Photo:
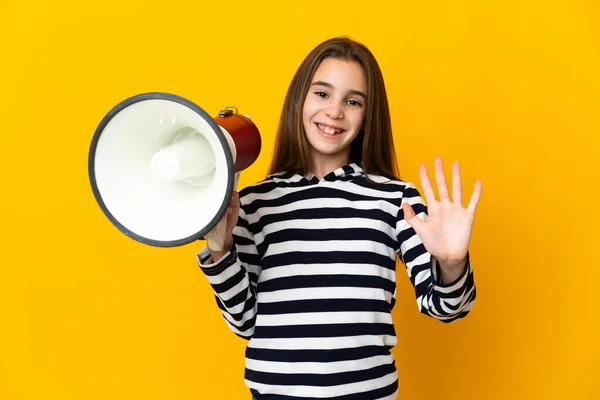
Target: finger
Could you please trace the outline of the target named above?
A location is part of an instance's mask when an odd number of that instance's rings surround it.
[[[460,205],[462,208],[462,187],[460,169],[460,164],[457,162],[453,162],[453,179],[452,183],[453,199],[454,203]]]
[[[237,191],[233,191],[232,196],[231,196],[229,205],[232,206],[238,206],[239,204],[239,194]]]
[[[468,208],[471,212],[475,213],[478,204],[480,199],[482,188],[482,182],[478,180],[475,184],[475,186]]]
[[[449,196],[448,189],[445,178],[443,168],[443,163],[441,157],[437,157],[435,160],[435,167],[434,167],[439,196],[440,196],[440,201],[449,200]]]
[[[429,179],[427,169],[425,165],[420,165],[420,177],[421,183],[423,190],[423,194],[427,203],[427,204],[431,204],[436,201],[435,196],[432,186]]]
[[[404,214],[404,218],[408,223],[415,231],[418,234],[421,230],[421,228],[424,223],[421,219],[417,217],[411,205],[407,203],[402,203],[402,207]]]

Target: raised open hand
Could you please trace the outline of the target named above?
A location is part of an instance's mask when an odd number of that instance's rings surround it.
[[[442,269],[464,266],[470,242],[475,213],[480,197],[482,185],[480,181],[476,182],[474,190],[467,208],[462,206],[462,188],[459,162],[454,162],[452,168],[452,200],[450,199],[448,189],[444,175],[442,158],[437,157],[434,166],[439,198],[439,202],[436,198],[425,165],[420,165],[420,177],[426,203],[428,207],[428,215],[424,221],[418,218],[410,205],[406,203],[402,204],[406,221],[411,225],[420,238],[427,251],[438,260]]]

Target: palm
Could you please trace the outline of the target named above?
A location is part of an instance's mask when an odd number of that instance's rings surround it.
[[[406,203],[402,204],[407,222],[413,227],[423,243],[427,251],[438,260],[451,263],[464,260],[468,251],[475,214],[481,191],[481,182],[477,182],[469,204],[467,208],[462,207],[462,188],[460,176],[460,166],[457,162],[453,164],[452,199],[450,199],[447,185],[445,180],[441,158],[436,158],[435,163],[435,173],[440,200],[437,200],[424,165],[420,166],[420,176],[426,202],[428,206],[428,217],[423,221],[416,216],[411,206]]]

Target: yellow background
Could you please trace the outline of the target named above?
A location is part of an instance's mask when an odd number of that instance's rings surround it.
[[[228,331],[216,307],[208,284],[194,262],[202,242],[172,249],[152,248],[129,239],[110,224],[94,201],[88,179],[87,160],[90,141],[100,120],[118,101],[145,91],[168,91],[191,99],[213,115],[230,103],[251,115],[262,132],[264,146],[259,160],[242,175],[240,187],[260,179],[267,170],[284,93],[299,63],[317,43],[332,36],[348,35],[368,45],[378,58],[386,80],[402,177],[418,184],[418,163],[431,165],[435,155],[462,162],[467,192],[478,178],[485,184],[471,248],[479,297],[468,319],[448,326],[418,314],[409,281],[400,273],[398,303],[394,313],[399,341],[395,349],[402,399],[600,399],[600,339],[598,287],[600,96],[600,4],[596,1],[348,1],[308,1],[280,3],[227,1],[106,1],[97,2],[0,0],[1,245],[0,290],[0,398],[8,400],[57,399],[249,399],[243,381],[243,341]]]

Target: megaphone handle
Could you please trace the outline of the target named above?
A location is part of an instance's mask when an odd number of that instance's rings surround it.
[[[237,190],[237,188],[241,172],[238,172],[234,174],[234,187],[233,185],[234,190]]]
[[[227,214],[225,214],[218,223],[205,237],[208,246],[211,250],[216,251],[223,251],[226,238],[227,218],[228,220]],[[237,186],[239,181],[240,176],[240,172],[236,172],[234,176],[234,190],[237,190]]]
[[[226,237],[227,215],[225,214],[221,220],[217,224],[205,237],[208,246],[210,250],[217,251],[223,251]]]

